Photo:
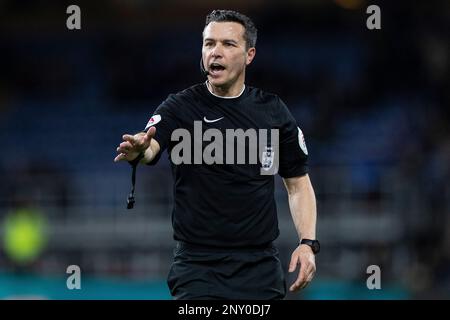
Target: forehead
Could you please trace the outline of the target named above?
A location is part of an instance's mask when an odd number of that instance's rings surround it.
[[[204,39],[208,38],[216,40],[223,40],[225,39],[239,41],[244,41],[244,27],[240,23],[234,22],[210,22],[205,28],[203,34]]]

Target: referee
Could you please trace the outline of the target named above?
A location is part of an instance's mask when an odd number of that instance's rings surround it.
[[[117,150],[116,162],[124,160],[134,164],[140,163],[152,165],[158,161],[163,151],[167,149],[174,177],[174,205],[172,216],[174,235],[177,244],[167,282],[174,299],[283,299],[286,294],[286,283],[278,252],[273,242],[279,235],[277,212],[274,196],[274,174],[264,174],[265,169],[274,168],[283,179],[288,193],[290,211],[298,234],[298,245],[291,257],[289,272],[294,272],[298,268],[298,276],[288,289],[293,292],[303,289],[315,275],[315,255],[319,250],[319,243],[316,239],[316,208],[315,195],[308,175],[307,162],[308,153],[301,130],[286,106],[278,96],[244,84],[246,68],[255,57],[256,49],[257,29],[249,18],[235,11],[214,10],[207,16],[203,36],[201,68],[207,79],[205,83],[195,85],[169,97],[157,108],[143,132],[133,135],[125,134]],[[250,162],[251,152],[255,150],[254,141],[247,140],[245,161],[239,161],[238,145],[226,138],[215,151],[216,161],[211,163],[201,158],[213,139],[204,139],[208,130],[217,138],[222,134],[227,138],[230,130],[234,132],[268,132],[267,137],[258,135],[258,146],[262,144],[265,148],[258,148],[258,162]],[[192,138],[180,154],[181,133]],[[199,145],[201,149],[200,158],[194,151]],[[185,161],[174,160],[181,156]]]

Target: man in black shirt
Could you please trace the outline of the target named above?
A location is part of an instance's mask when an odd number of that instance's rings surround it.
[[[174,176],[174,207],[172,215],[174,238],[177,242],[173,264],[168,277],[168,285],[175,299],[283,299],[286,293],[285,279],[274,242],[279,233],[274,192],[274,174],[280,173],[288,192],[290,209],[300,242],[290,258],[289,273],[300,267],[297,279],[290,287],[291,292],[303,289],[312,279],[315,272],[315,255],[320,249],[315,237],[316,217],[315,195],[307,171],[307,151],[302,132],[286,106],[278,96],[245,85],[245,70],[255,57],[256,28],[249,18],[237,12],[225,10],[215,10],[207,16],[203,37],[201,68],[207,77],[207,81],[170,96],[157,108],[143,132],[133,135],[124,135],[115,162],[123,160],[154,165],[167,148]]]

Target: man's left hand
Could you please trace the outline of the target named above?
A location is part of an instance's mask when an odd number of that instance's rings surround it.
[[[295,282],[290,286],[289,291],[294,292],[300,290],[306,287],[312,280],[315,274],[316,270],[315,260],[315,256],[311,249],[308,245],[302,244],[295,249],[296,250],[292,253],[289,268],[289,272],[294,272],[298,265],[300,266],[298,276]]]

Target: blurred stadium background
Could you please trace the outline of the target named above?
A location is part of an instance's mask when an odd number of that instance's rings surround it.
[[[310,156],[310,174],[318,199],[318,234],[323,250],[317,257],[318,272],[315,281],[300,294],[288,295],[289,299],[450,299],[450,206],[449,61],[450,1],[399,1],[369,2],[364,0],[304,1],[235,1],[116,1],[0,1],[0,138],[2,149],[0,160],[0,298],[85,299],[171,299],[165,281],[171,262],[173,245],[171,225],[172,179],[167,156],[154,168],[139,167],[135,210],[127,211],[125,201],[130,188],[130,167],[124,163],[114,164],[115,149],[123,133],[141,130],[156,107],[167,95],[204,80],[198,71],[205,14],[213,9],[224,8],[240,10],[253,18],[259,30],[256,59],[249,69],[246,83],[279,94],[288,105],[305,133]],[[297,241],[288,209],[286,192],[277,176],[277,195],[281,235],[277,241],[285,268]],[[371,4],[380,4],[382,29],[370,32],[366,27],[366,7]],[[71,3],[81,6],[81,31],[68,31],[66,27],[66,9]],[[381,267],[381,290],[367,290],[367,266],[373,264]],[[68,290],[66,269],[70,264],[81,267],[81,290]]]

